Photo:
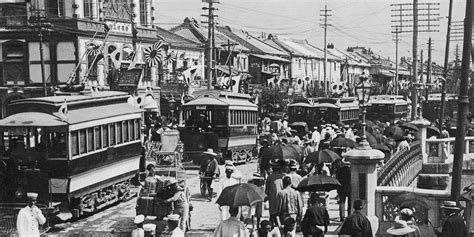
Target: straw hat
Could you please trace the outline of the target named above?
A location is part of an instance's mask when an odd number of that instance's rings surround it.
[[[456,210],[460,210],[462,209],[458,207],[455,201],[444,201],[442,205],[440,207],[444,209]]]
[[[400,212],[401,214],[407,216],[412,217],[413,215],[414,214],[412,209],[408,208],[403,208]]]
[[[171,214],[166,217],[162,219],[164,220],[171,221],[178,221],[180,220],[180,216],[177,214]]]
[[[407,222],[403,220],[397,220],[394,222],[394,226],[386,230],[388,234],[397,235],[403,235],[414,232],[416,230],[408,226]]]
[[[208,150],[202,153],[206,154],[214,156],[217,156],[217,153],[214,152],[213,149],[209,148],[210,149],[206,149]]]
[[[145,216],[143,215],[137,215],[134,220],[134,223],[137,224],[143,223],[145,219]]]

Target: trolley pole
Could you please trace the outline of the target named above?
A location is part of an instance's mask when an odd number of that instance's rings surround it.
[[[459,91],[458,116],[455,143],[452,178],[451,193],[451,199],[458,202],[459,200],[461,189],[462,165],[463,157],[465,148],[466,124],[469,102],[469,96],[468,92],[469,88],[470,74],[470,66],[472,42],[472,15],[473,7],[472,0],[466,0],[466,10],[464,22],[464,36],[462,57],[461,76]]]
[[[450,36],[451,32],[452,11],[453,5],[453,0],[450,0],[449,3],[448,24],[447,22],[446,44],[445,48],[444,69],[443,74],[444,80],[442,80],[442,88],[440,108],[439,123],[439,130],[442,131],[442,129],[444,122],[444,111],[446,96],[446,86],[448,73],[449,61]]]
[[[44,55],[43,34],[43,24],[45,17],[44,13],[41,12],[43,11],[39,9],[35,9],[35,14],[31,19],[30,17],[30,22],[37,26],[38,30],[39,43],[40,63],[42,81],[43,91],[43,96],[47,96],[48,95],[47,90],[46,75],[45,68]]]
[[[325,13],[320,15],[320,16],[324,17],[324,22],[322,26],[323,26],[324,30],[324,67],[323,72],[324,92],[325,96],[327,96],[327,72],[327,29],[328,25],[327,20],[329,16],[333,16],[327,13],[332,11],[333,10],[328,10],[327,7],[327,5],[325,5],[325,9],[320,11]]]
[[[201,9],[205,10],[209,10],[207,15],[201,15],[208,18],[208,22],[201,22],[204,23],[208,23],[208,36],[207,45],[206,43],[208,53],[207,54],[207,59],[206,63],[207,69],[207,76],[208,84],[207,88],[210,89],[212,88],[213,76],[213,71],[214,67],[213,63],[214,57],[214,16],[215,18],[214,12],[215,8],[213,6],[214,3],[218,3],[221,1],[219,0],[202,0],[203,3],[208,3],[208,7],[204,7]]]

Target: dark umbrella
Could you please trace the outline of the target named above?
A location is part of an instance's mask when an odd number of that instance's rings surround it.
[[[327,163],[332,162],[338,159],[342,159],[341,158],[338,154],[331,150],[325,149],[324,150],[318,151],[313,152],[309,154],[309,156],[305,159],[304,163],[313,163],[317,164],[322,163]]]
[[[440,134],[440,130],[436,127],[434,126],[430,126],[428,127],[427,128],[427,132],[433,134],[438,135]]]
[[[264,165],[268,165],[269,161],[273,159],[276,160],[280,160],[293,159],[298,161],[298,163],[301,163],[301,153],[302,153],[300,148],[294,145],[290,144],[279,143],[279,144],[268,147],[262,155],[262,159],[261,164]]]
[[[390,152],[391,150],[387,145],[383,144],[375,144],[370,146],[374,149],[375,149],[379,150],[383,152]]]
[[[372,145],[378,144],[377,140],[371,133],[367,132],[366,133],[366,138],[370,146],[374,146]]]
[[[411,192],[407,192],[390,198],[387,201],[397,206],[402,207],[413,207],[418,205],[428,209],[432,208],[428,204],[426,199]]]
[[[310,176],[303,179],[302,180],[296,189],[299,191],[330,191],[336,189],[341,186],[340,182],[335,178],[330,176],[322,175],[312,175],[314,176]]]
[[[352,140],[344,137],[338,137],[331,141],[330,146],[333,147],[341,147],[341,148],[345,147],[350,148],[354,148],[356,145],[355,141]]]
[[[253,184],[245,183],[241,183],[226,187],[222,192],[215,203],[219,204],[221,206],[229,206],[233,207],[246,206],[251,206],[259,202],[263,202],[266,195],[262,189]]]
[[[414,125],[410,123],[407,123],[399,125],[401,128],[409,129],[410,130],[417,131],[419,130],[418,127],[417,127]]]
[[[385,130],[385,135],[389,137],[391,137],[395,140],[403,140],[403,138],[405,135],[405,131],[400,127],[395,125],[390,127]]]

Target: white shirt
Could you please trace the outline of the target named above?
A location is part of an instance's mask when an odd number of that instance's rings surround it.
[[[248,230],[245,228],[244,224],[235,217],[231,217],[226,220],[223,221],[218,225],[213,234],[214,237],[245,237],[249,236]]]
[[[34,206],[31,207],[27,206],[20,210],[17,219],[17,229],[19,237],[39,237],[40,235],[39,230],[39,226],[45,223],[46,220],[41,211],[38,207]]]
[[[174,229],[171,234],[171,237],[183,237],[185,236],[183,230],[182,230],[178,227]]]
[[[145,232],[143,228],[136,228],[138,229],[134,229],[132,232],[132,235],[130,236],[135,237],[143,237],[145,236]]]
[[[321,134],[316,130],[314,131],[313,131],[311,139],[315,144],[319,144],[319,143],[321,139]]]
[[[225,188],[239,183],[239,180],[233,177],[233,175],[232,174],[230,178],[226,178],[228,177],[224,175],[219,181],[220,185],[219,186],[219,190],[217,190],[217,193],[219,197],[221,193]]]

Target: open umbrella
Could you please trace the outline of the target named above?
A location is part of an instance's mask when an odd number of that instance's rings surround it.
[[[296,189],[299,191],[330,191],[336,189],[341,186],[340,182],[335,178],[330,176],[322,175],[312,175],[314,176],[310,176],[303,179],[302,180]]]
[[[302,153],[300,148],[294,145],[290,144],[278,143],[280,144],[269,146],[262,155],[261,165],[268,165],[269,161],[273,159],[276,160],[282,160],[293,159],[301,163],[301,153]]]
[[[427,132],[428,134],[432,134],[436,136],[440,134],[440,130],[436,127],[434,126],[431,126],[427,127]]]
[[[428,204],[426,199],[411,192],[407,192],[390,198],[387,201],[397,206],[402,207],[408,207],[421,206],[428,209],[432,208]]]
[[[406,135],[404,130],[400,127],[395,125],[396,126],[387,127],[389,128],[385,129],[385,135],[394,139],[395,140],[403,140],[403,137]]]
[[[377,140],[372,133],[368,132],[366,132],[366,136],[367,142],[368,142],[370,146],[372,146],[376,144],[378,144]]]
[[[354,148],[356,145],[355,141],[352,140],[344,137],[338,137],[331,141],[330,146],[333,147],[338,147],[343,148],[345,147],[350,148]]]
[[[229,206],[233,207],[246,206],[251,206],[259,202],[263,202],[266,195],[263,190],[262,190],[257,186],[253,184],[246,183],[242,183],[226,187],[222,192],[215,203],[219,204],[221,206]]]
[[[383,152],[390,152],[391,150],[387,145],[383,144],[375,144],[370,146],[374,149],[375,149],[379,150]]]
[[[414,125],[410,123],[407,123],[399,125],[401,128],[409,129],[410,130],[417,131],[419,130],[418,127],[417,127]]]
[[[317,164],[322,163],[327,163],[332,162],[338,159],[342,159],[341,158],[338,154],[331,150],[325,149],[324,150],[318,151],[313,152],[309,154],[309,155],[304,162],[305,163],[313,163]]]

